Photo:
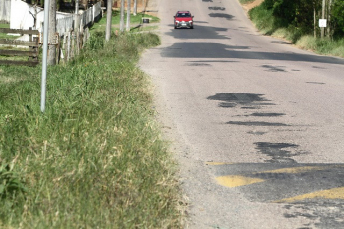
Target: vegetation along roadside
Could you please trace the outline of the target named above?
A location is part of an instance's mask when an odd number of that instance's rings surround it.
[[[152,33],[125,33],[116,35],[113,33],[109,42],[105,42],[105,33],[95,28],[86,47],[79,57],[64,65],[49,66],[47,76],[47,96],[45,113],[40,113],[40,68],[0,66],[0,228],[180,228],[182,223],[181,216],[181,204],[178,183],[175,177],[176,166],[167,151],[167,143],[160,138],[160,131],[155,120],[149,79],[136,65],[141,51],[146,48],[158,45],[160,41],[159,37]]]
[[[269,35],[287,40],[301,48],[313,51],[319,54],[344,57],[344,1],[342,0],[325,1],[325,11],[324,18],[327,19],[327,26],[324,30],[322,38],[321,35],[321,30],[318,25],[318,21],[322,18],[322,1],[312,1],[302,0],[298,1],[282,0],[240,0],[241,3],[245,5],[256,2],[263,2],[256,7],[250,9],[248,13],[250,18],[257,28],[265,35]]]
[[[157,17],[140,12],[135,15],[131,15],[130,18],[130,30],[133,32],[138,32],[156,30],[157,28],[158,27],[154,24],[160,21],[161,20]],[[112,12],[112,16],[111,20],[112,30],[116,31],[116,29],[118,33],[120,21],[120,12],[119,10],[115,10],[113,11]],[[97,26],[95,26],[91,29],[91,33],[92,32],[104,31],[106,26],[106,17],[103,17],[97,24]],[[149,18],[150,20],[150,24],[143,24],[142,21],[143,18]],[[126,23],[127,15],[128,14],[124,13],[125,24]]]

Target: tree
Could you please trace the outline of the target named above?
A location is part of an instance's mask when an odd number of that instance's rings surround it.
[[[124,3],[125,0],[121,0],[120,15],[120,31],[123,32],[124,30],[124,13],[125,3],[124,5],[125,1]]]
[[[128,0],[127,3],[127,20],[126,27],[126,31],[130,31],[130,23],[131,9],[131,0]]]
[[[56,5],[56,0],[50,0],[50,6],[45,6],[45,8],[49,10],[49,20],[48,43],[48,51],[47,64],[50,65],[56,65],[56,9],[57,3]]]
[[[344,32],[344,0],[336,0],[333,5],[332,14],[332,18],[334,29],[333,34],[334,32],[334,36],[343,36]]]
[[[136,16],[137,14],[137,0],[134,0],[134,2],[133,15]]]
[[[106,41],[109,41],[110,40],[111,32],[111,22],[112,18],[111,20],[112,14],[112,0],[107,0],[107,16],[106,33]]]

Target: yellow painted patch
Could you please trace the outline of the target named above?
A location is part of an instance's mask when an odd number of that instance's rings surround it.
[[[228,175],[230,176],[221,176],[216,178],[216,179],[220,185],[228,187],[237,187],[252,184],[261,182],[265,181],[263,179],[255,178],[240,176],[232,175]]]
[[[273,170],[261,172],[258,173],[299,173],[304,172],[317,170],[321,170],[328,169],[328,167],[314,166],[306,166],[302,167],[286,168],[285,168]]]
[[[275,201],[277,203],[283,203],[287,202],[289,203],[299,201],[306,199],[318,198],[333,199],[344,199],[344,187],[338,187],[340,188],[335,188],[327,190],[320,191],[306,194],[293,197]]]
[[[336,167],[344,167],[344,165],[326,165],[322,166],[305,166],[301,167],[285,168],[273,170],[261,172],[258,173],[299,173],[311,171],[317,170],[319,171],[329,169]]]

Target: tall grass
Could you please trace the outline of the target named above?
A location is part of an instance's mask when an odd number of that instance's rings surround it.
[[[40,101],[40,69],[23,67],[0,67],[0,228],[181,228],[181,217],[177,182],[174,177],[175,167],[166,149],[166,143],[161,140],[159,130],[155,122],[149,80],[135,65],[142,49],[160,44],[159,38],[153,34],[125,34],[113,37],[111,41],[104,43],[103,33],[99,33],[90,40],[86,51],[78,58],[66,65],[48,67],[46,112],[42,114],[39,107]]]
[[[274,19],[272,15],[272,11],[269,10],[264,8],[264,7],[259,6],[254,8],[253,8],[249,11],[249,15],[251,19],[257,28],[264,34],[272,34],[276,29],[276,27],[274,25]]]
[[[311,50],[315,52],[320,54],[344,57],[344,39],[335,41],[328,38],[321,39],[315,38],[312,36],[304,36],[296,42],[297,46],[302,48],[304,49]]]

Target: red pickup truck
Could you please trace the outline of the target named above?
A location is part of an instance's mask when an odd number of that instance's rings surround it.
[[[193,29],[193,20],[194,16],[189,12],[191,11],[177,11],[176,15],[174,17],[174,27],[175,29],[180,28],[188,28]]]

